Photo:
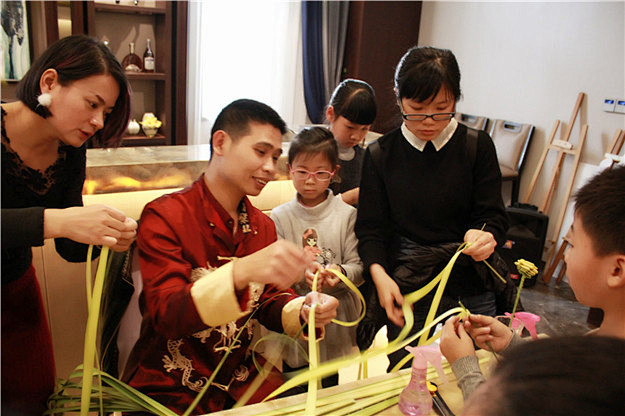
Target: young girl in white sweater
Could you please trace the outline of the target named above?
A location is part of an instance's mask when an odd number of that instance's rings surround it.
[[[319,271],[318,290],[336,297],[339,301],[336,320],[345,321],[353,321],[361,314],[361,305],[357,295],[327,269],[339,270],[357,286],[361,284],[363,267],[357,251],[357,241],[354,231],[356,216],[356,209],[334,195],[328,187],[339,167],[337,145],[331,132],[323,127],[313,127],[302,131],[294,137],[291,143],[288,156],[289,168],[297,194],[291,201],[272,209],[271,217],[275,224],[278,237],[299,244],[317,255],[316,266]],[[349,354],[355,345],[355,327],[345,327],[332,323],[327,325],[324,339],[320,341],[319,348],[321,362]],[[284,372],[309,365],[296,345],[291,345],[284,355]],[[304,295],[310,291],[315,270],[306,274],[306,278],[294,285],[293,289],[299,294]],[[327,387],[338,384],[338,374],[322,379],[322,386]],[[307,350],[307,343],[299,341],[305,350]]]

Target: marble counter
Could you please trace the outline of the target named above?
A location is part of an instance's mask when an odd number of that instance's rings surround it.
[[[111,149],[87,149],[87,161],[86,178],[83,190],[83,194],[95,194],[184,187],[190,185],[206,168],[210,155],[210,144],[199,145],[139,147],[122,147]],[[288,143],[283,143],[283,155],[278,162],[278,171],[275,179],[286,179],[286,154],[288,150]]]

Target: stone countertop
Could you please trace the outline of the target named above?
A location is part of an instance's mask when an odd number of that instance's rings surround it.
[[[196,161],[208,161],[210,156],[210,144],[202,145],[162,146],[121,147],[106,149],[87,149],[87,168],[93,168],[130,165],[160,163],[170,163]]]
[[[210,156],[210,144],[201,145],[126,147],[122,147],[110,149],[87,149],[87,159],[86,178],[82,194],[95,194],[185,187],[191,184],[205,169]],[[283,154],[279,161],[276,179],[286,179],[286,155],[288,151],[288,143],[283,143]]]

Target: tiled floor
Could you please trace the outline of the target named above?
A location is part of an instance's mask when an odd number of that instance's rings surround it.
[[[524,288],[521,293],[521,301],[525,310],[541,316],[541,321],[536,324],[537,331],[551,336],[564,335],[581,335],[593,328],[587,322],[589,308],[576,301],[572,290],[565,279],[560,284],[556,284],[554,279],[547,285],[540,277],[533,286]],[[388,363],[386,356],[382,355],[368,361],[368,377],[385,374]],[[347,368],[340,370],[339,375],[341,384],[358,379],[359,365],[353,365]],[[374,346],[380,346],[387,343],[385,327],[377,335]]]
[[[541,317],[541,321],[537,325],[537,330],[550,336],[563,335],[582,335],[589,331],[592,327],[587,323],[589,308],[581,304],[575,299],[575,295],[565,279],[560,284],[556,284],[554,279],[547,285],[540,277],[533,287],[523,289],[521,293],[521,297],[523,305],[526,311],[531,312]]]

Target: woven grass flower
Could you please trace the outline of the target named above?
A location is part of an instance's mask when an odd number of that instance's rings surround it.
[[[519,259],[514,263],[518,270],[520,274],[526,278],[531,278],[538,273],[538,269],[533,263],[523,259]]]
[[[518,303],[525,279],[530,279],[538,274],[538,268],[531,262],[523,259],[519,259],[514,263],[521,276],[521,278],[514,304],[509,324],[510,328],[511,327],[518,304]]]

